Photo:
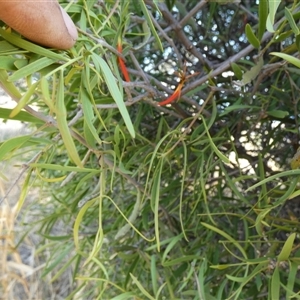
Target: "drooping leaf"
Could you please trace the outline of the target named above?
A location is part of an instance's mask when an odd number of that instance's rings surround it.
[[[135,131],[132,123],[127,109],[124,103],[122,95],[116,83],[116,80],[107,64],[102,58],[97,55],[93,53],[92,54],[92,58],[95,64],[97,64],[102,71],[108,88],[113,98],[116,103],[121,114],[126,125],[128,130],[132,137],[135,137]]]
[[[267,18],[267,22],[266,26],[268,31],[270,32],[274,32],[274,27],[273,27],[275,20],[275,16],[278,8],[281,2],[281,0],[268,0],[269,6],[269,13]]]

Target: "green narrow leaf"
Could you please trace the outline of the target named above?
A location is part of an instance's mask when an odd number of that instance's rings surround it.
[[[186,240],[187,242],[188,240],[184,226],[184,220],[182,212],[183,208],[184,197],[185,193],[185,187],[186,177],[188,166],[188,159],[187,148],[185,143],[183,140],[182,144],[183,152],[183,166],[182,170],[181,187],[180,193],[179,208],[179,216],[181,228],[182,233],[183,233]]]
[[[11,112],[9,116],[11,118],[15,117],[27,104],[29,101],[31,97],[35,91],[36,87],[39,83],[39,81],[38,81],[34,83],[33,83],[29,88],[24,94],[19,101],[16,106]]]
[[[275,52],[271,52],[270,55],[274,55],[279,57],[289,62],[290,63],[291,63],[299,68],[300,68],[300,60],[290,55],[283,53]]]
[[[172,239],[168,245],[167,246],[163,254],[162,259],[161,261],[163,266],[166,261],[168,257],[169,253],[182,238],[183,237],[182,234],[177,235],[176,237],[172,238]]]
[[[78,213],[74,223],[73,229],[73,233],[74,243],[77,250],[80,250],[79,243],[79,230],[81,222],[87,210],[93,205],[94,205],[95,200],[93,201],[89,201],[85,203]]]
[[[245,30],[246,36],[248,40],[255,48],[259,49],[260,45],[260,42],[259,41],[255,35],[250,25],[248,24],[246,24]]]
[[[170,260],[166,261],[164,265],[166,267],[171,267],[176,265],[180,265],[183,262],[189,262],[193,260],[197,259],[200,257],[197,255],[184,255],[186,256],[181,256],[177,258]]]
[[[235,63],[231,63],[231,66],[232,70],[239,81],[240,79],[241,81],[243,74],[243,73],[240,67]]]
[[[87,122],[84,121],[83,128],[83,134],[86,141],[91,148],[95,149],[97,146],[94,136],[89,127],[87,123]]]
[[[223,281],[219,286],[217,290],[218,291],[216,297],[217,298],[212,298],[209,300],[213,300],[222,299],[223,296],[227,294],[225,293],[229,290],[227,289],[228,285],[228,280],[229,279],[225,278],[221,281]],[[203,299],[205,299],[204,297]],[[237,300],[237,297],[236,298]]]
[[[269,213],[272,209],[273,208],[266,208],[261,211],[260,212],[257,217],[255,222],[255,226],[257,233],[261,236],[263,236],[263,227],[269,227],[271,226],[264,221],[264,220]]]
[[[281,0],[268,0],[269,6],[269,14],[268,14],[266,26],[268,31],[270,32],[274,32],[273,24],[274,26],[276,12],[281,2]]]
[[[208,199],[207,194],[207,189],[205,188],[206,184],[206,182],[204,176],[198,176],[200,177],[199,180],[202,192],[202,194],[204,205],[207,215],[209,219],[213,225],[216,225],[215,221],[214,221],[211,213]],[[202,157],[199,168],[200,172],[200,174],[204,174],[206,169],[206,163]]]
[[[231,105],[225,108],[224,112],[219,115],[222,116],[223,116],[233,111],[237,110],[241,110],[254,108],[255,109],[260,109],[260,107],[259,106],[255,106],[239,104],[234,104],[232,105]]]
[[[278,261],[287,261],[290,256],[293,246],[294,241],[296,236],[296,233],[292,233],[287,239],[279,255],[278,256]]]
[[[2,86],[6,92],[10,94],[10,96],[14,97],[15,99],[13,100],[19,100],[22,96],[18,89],[17,89],[13,83],[8,81],[8,75],[6,71],[1,69],[0,70],[0,81]]]
[[[214,143],[210,135],[205,121],[204,118],[202,118],[203,124],[205,128],[209,141],[210,144],[216,154],[222,161],[226,163],[230,163],[230,161],[225,155],[220,152],[220,151]]]
[[[285,40],[293,34],[293,31],[291,30],[287,30],[289,31],[286,31],[282,33],[281,33],[276,37],[276,41],[277,43],[281,42]]]
[[[10,117],[11,109],[1,108],[0,109],[0,118],[2,119],[17,120],[23,122],[31,123],[42,124],[45,122],[41,120],[37,118],[24,111],[19,112],[18,115],[14,116],[15,117]]]
[[[277,265],[273,273],[271,280],[271,299],[280,299],[280,281],[279,268]]]
[[[262,208],[266,206],[268,203],[268,199],[267,194],[268,196],[268,190],[266,184],[263,184],[261,190],[260,195],[259,199],[260,198],[258,205],[258,208]],[[259,174],[261,179],[265,179],[265,169],[263,161],[263,158],[260,152],[258,155],[258,166]]]
[[[287,19],[291,27],[291,28],[295,35],[298,35],[300,32],[298,27],[294,19],[292,14],[288,8],[286,6],[285,9],[285,16]]]
[[[294,286],[295,282],[297,279],[298,267],[298,263],[293,262],[289,261],[289,268],[287,284],[286,289],[286,299],[293,299],[294,294],[293,291]]]
[[[0,35],[5,38],[8,42],[21,48],[40,55],[44,57],[47,57],[57,61],[67,61],[69,60],[66,56],[59,54],[37,45],[33,43],[27,41],[14,34],[6,32],[6,31],[1,28],[0,29]]]
[[[299,196],[300,194],[300,190],[296,190],[298,191],[292,193],[288,199],[289,199],[289,200]]]
[[[219,234],[225,238],[229,241],[236,246],[244,257],[246,259],[247,259],[247,255],[244,250],[239,243],[235,240],[228,234],[222,230],[218,228],[207,223],[201,222],[201,226],[202,225],[207,228]]]
[[[65,172],[69,172],[90,173],[94,173],[94,175],[98,174],[100,171],[101,170],[86,168],[80,168],[76,167],[59,165],[53,164],[34,163],[31,163],[30,166],[37,168],[47,169],[51,170],[55,170]]]
[[[233,276],[229,274],[226,274],[226,277],[232,281],[240,283],[237,287],[237,288],[234,300],[235,299],[244,299],[241,297],[239,297],[239,295],[242,291],[244,287],[245,286],[252,280],[257,277],[257,275],[262,273],[266,268],[267,263],[261,263],[257,265],[251,273],[250,275],[241,277]]]
[[[111,298],[111,300],[123,300],[134,299],[135,297],[135,293],[131,292],[127,292],[123,293],[115,297]]]
[[[124,103],[122,95],[116,83],[116,80],[106,62],[98,55],[94,53],[92,53],[92,58],[95,64],[97,64],[100,69],[102,70],[104,78],[111,95],[116,103],[125,123],[126,126],[130,134],[134,139],[135,136],[135,131],[131,120],[127,109]]]
[[[131,272],[130,275],[133,281],[144,296],[146,296],[148,299],[153,300],[157,300],[151,296],[145,289],[143,286],[138,280]]]
[[[55,112],[55,107],[50,95],[49,90],[50,92],[50,89],[48,81],[46,77],[42,77],[40,80],[40,86],[42,93],[42,99],[46,104],[49,108],[51,112]]]
[[[93,245],[92,249],[89,253],[89,254],[85,262],[85,266],[87,264],[94,259],[95,259],[100,251],[101,247],[103,243],[104,236],[103,229],[99,226],[95,237],[93,241]]]
[[[57,124],[65,146],[68,153],[71,159],[78,167],[83,168],[83,166],[78,154],[76,147],[71,135],[67,122],[66,118],[67,114],[65,105],[64,100],[64,80],[63,73],[61,70],[59,79],[57,95],[56,108],[56,116]]]
[[[161,299],[165,297],[160,297],[160,294],[165,286],[166,286],[167,282],[166,282],[162,284],[159,288],[156,294],[156,299]]]
[[[292,194],[295,190],[299,181],[299,177],[297,176],[298,177],[294,177],[290,180],[290,184],[288,188],[279,199],[276,199],[276,201],[272,203],[272,206],[273,208],[279,205],[282,205]]]
[[[3,54],[9,54],[7,53],[11,54],[13,52],[18,51],[18,48],[7,41],[3,40],[1,41],[0,42],[0,53]]]
[[[26,178],[22,186],[21,192],[19,197],[18,202],[17,210],[20,211],[24,203],[29,190],[30,184],[31,174],[33,170],[34,169],[30,168],[27,173]],[[1,154],[1,150],[0,152]]]
[[[144,0],[142,0],[138,3],[140,3],[140,6],[143,13],[152,33],[161,52],[163,52],[163,47],[159,37],[152,22],[151,18],[149,14],[149,12],[144,2]]]
[[[215,124],[215,120],[217,116],[218,112],[218,107],[217,109],[216,101],[212,101],[212,107],[211,116],[209,118],[209,122],[210,123],[206,124],[207,128],[207,130],[210,130],[213,125]]]
[[[93,122],[95,118],[93,111],[92,103],[90,102],[89,97],[85,89],[83,88],[81,88],[80,93],[82,106],[84,114],[84,121],[85,123],[88,127],[94,138],[94,141],[95,139],[100,146],[102,142],[100,139],[96,129],[93,124]]]
[[[300,34],[296,36],[296,42],[295,43],[298,51],[300,51]]]
[[[247,192],[254,189],[263,184],[271,181],[276,180],[279,178],[286,176],[291,176],[300,175],[300,170],[298,169],[296,170],[292,170],[281,172],[281,173],[270,176],[267,178],[257,183],[245,190],[245,192]],[[293,179],[295,179],[294,177]]]
[[[157,275],[156,260],[156,255],[152,255],[151,258],[151,268],[150,266],[151,274],[151,279],[152,287],[154,295],[157,295],[158,289],[157,283],[158,281]]]
[[[246,277],[241,277],[233,276],[229,274],[226,275],[226,276],[229,280],[240,283],[244,283],[249,279]]]
[[[266,0],[260,0],[259,3],[259,16],[258,21],[259,19],[258,30],[258,39],[261,40],[264,34],[266,29],[266,25],[268,14],[268,1]]]
[[[200,299],[205,299],[205,287],[206,277],[205,275],[208,268],[207,267],[207,259],[205,258],[203,258],[201,264],[200,262],[200,267],[197,278],[198,279],[199,287],[199,291]]]
[[[270,116],[281,119],[286,117],[289,116],[289,112],[287,111],[277,110],[273,110],[271,111],[267,111],[267,114]]]
[[[2,144],[0,147],[0,161],[3,160],[6,154],[11,152],[22,147],[22,145],[28,141],[31,137],[30,135],[26,135],[24,136],[23,136],[12,138],[2,143]]]
[[[155,230],[155,234],[157,246],[157,250],[160,251],[160,247],[159,228],[159,203],[160,191],[161,177],[163,165],[163,161],[161,159],[159,162],[159,166],[156,166],[156,169],[154,173],[154,179],[152,187],[151,196],[151,205],[153,210],[154,216]]]
[[[12,82],[26,77],[33,74],[50,65],[54,63],[55,61],[52,59],[45,57],[43,57],[27,65],[21,69],[13,73],[8,79],[8,80]]]

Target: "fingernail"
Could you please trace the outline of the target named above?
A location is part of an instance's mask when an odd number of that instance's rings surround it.
[[[75,39],[76,41],[78,37],[78,33],[74,23],[73,22],[70,17],[65,11],[62,7],[60,7],[65,24],[69,33],[75,42]]]

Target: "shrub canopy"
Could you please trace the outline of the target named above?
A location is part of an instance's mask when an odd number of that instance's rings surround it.
[[[20,207],[27,202],[26,195],[32,187],[38,187],[41,197],[33,202],[35,225],[42,237],[39,252],[50,251],[51,255],[43,272],[44,277],[51,272],[54,281],[71,269],[74,282],[65,293],[69,299],[80,293],[87,299],[226,299],[266,298],[273,299],[295,297],[300,287],[297,275],[300,254],[294,242],[299,225],[298,195],[299,165],[298,149],[299,81],[299,4],[295,1],[149,1],[79,1],[75,3],[62,3],[79,29],[79,39],[71,51],[58,51],[37,46],[13,33],[1,29],[0,83],[18,105],[12,110],[0,108],[0,116],[4,119],[15,119],[31,124],[33,129],[31,134],[3,141],[0,147],[0,159],[6,160],[16,154],[26,154],[25,180],[19,203]],[[158,106],[167,98],[182,87],[170,106]],[[130,82],[123,81],[122,61],[128,70]],[[122,57],[117,49],[122,44]]]

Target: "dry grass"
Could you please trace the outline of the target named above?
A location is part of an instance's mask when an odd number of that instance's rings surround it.
[[[0,275],[2,288],[1,293],[3,299],[13,299],[14,297],[13,292],[19,284],[23,289],[28,296],[29,290],[25,280],[26,268],[28,273],[29,266],[22,263],[22,259],[19,252],[16,250],[16,246],[14,240],[14,223],[16,215],[16,206],[12,208],[5,204],[0,208],[0,226],[1,248],[0,247],[1,255],[1,262]]]
[[[0,197],[3,201],[0,206],[0,300],[30,300],[53,299],[65,299],[69,292],[72,285],[72,278],[70,270],[67,270],[63,280],[55,281],[50,281],[54,274],[50,273],[42,278],[42,273],[51,254],[46,247],[42,250],[38,249],[42,246],[42,237],[37,233],[38,227],[31,225],[37,221],[36,213],[39,208],[40,202],[38,190],[32,190],[26,200],[24,205],[20,211],[18,211],[18,202],[24,175],[19,178],[22,171],[20,163],[16,165],[16,158],[12,158],[10,161],[0,162]],[[8,126],[0,127],[0,142],[10,136],[22,134],[22,130],[13,131],[14,126]],[[18,162],[22,161],[22,157],[17,157]]]
[[[34,264],[34,246],[29,239],[24,239],[22,243],[22,247],[17,245],[17,237],[18,233],[22,232],[22,228],[18,225],[17,216],[18,211],[17,206],[16,196],[18,188],[16,186],[4,201],[0,207],[0,239],[1,237],[0,252],[1,262],[0,267],[1,299],[34,299],[35,292],[32,280],[36,272]],[[8,176],[6,183],[2,177],[1,179],[1,197],[5,197],[13,171]],[[27,252],[23,250],[27,248]]]

